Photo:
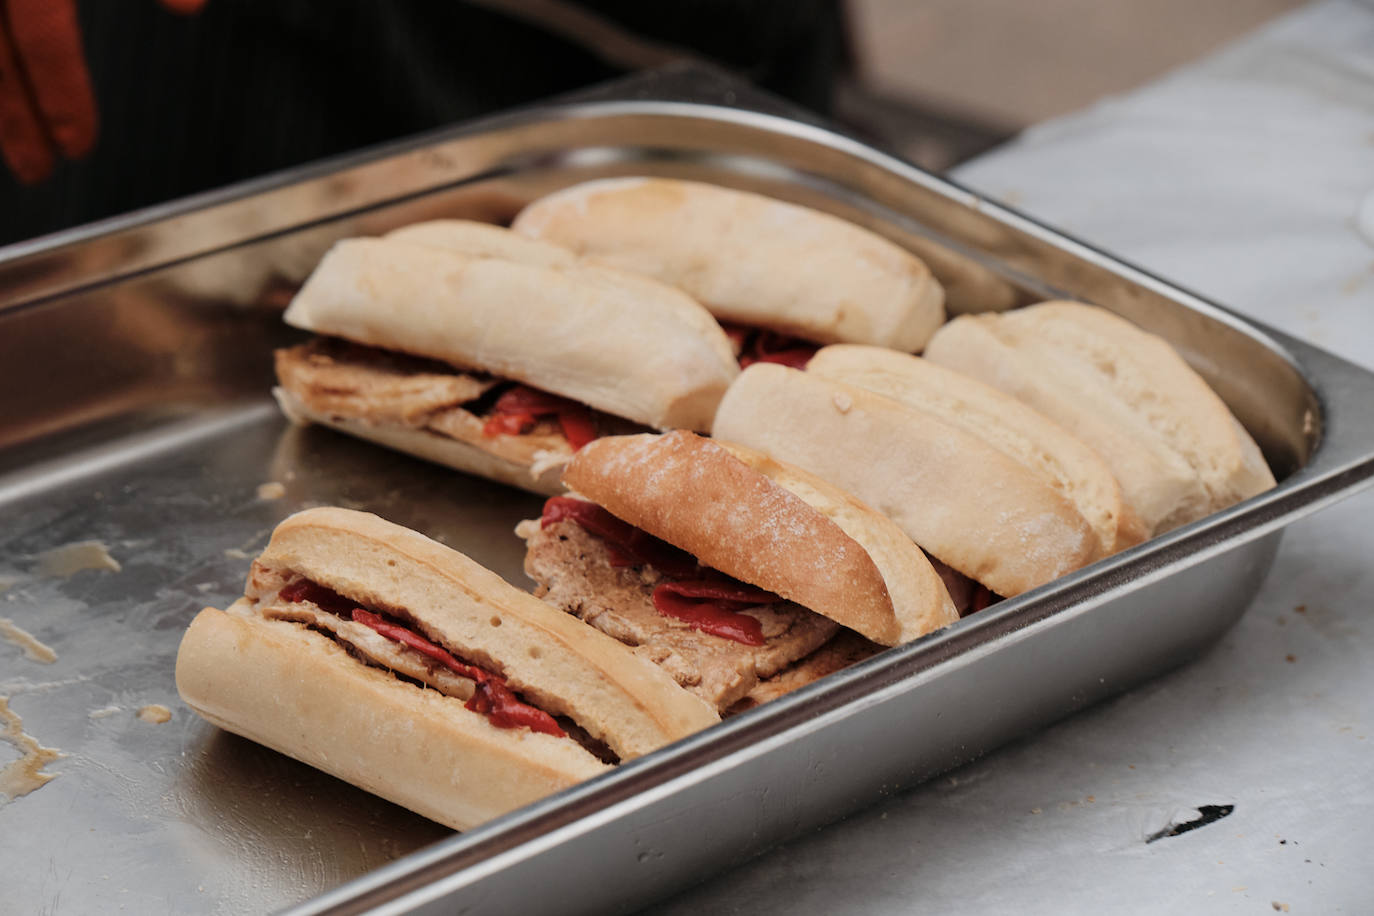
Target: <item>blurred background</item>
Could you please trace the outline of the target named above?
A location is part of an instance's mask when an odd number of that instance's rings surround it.
[[[120,0],[0,0],[0,146],[10,167],[0,171],[0,245],[579,88],[624,73],[685,59],[707,60],[825,115],[931,169],[945,169],[996,146],[1030,125],[1153,80],[1299,4],[1294,0],[1233,0],[1205,5],[1182,0],[781,0],[431,0]],[[15,123],[27,99],[38,115],[32,144],[53,146],[47,167],[17,168]],[[63,99],[89,84],[92,114],[45,116],[41,104],[45,85]],[[79,136],[64,153],[63,130]]]

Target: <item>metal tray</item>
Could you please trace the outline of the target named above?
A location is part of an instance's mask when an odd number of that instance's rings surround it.
[[[1259,587],[1284,524],[1367,485],[1374,474],[1374,374],[1236,315],[854,140],[715,72],[690,67],[636,77],[578,96],[269,178],[0,251],[0,614],[56,652],[46,665],[0,643],[0,689],[32,738],[67,755],[47,766],[56,779],[0,808],[0,861],[6,864],[4,905],[26,913],[51,910],[364,912],[609,912],[629,910],[1199,655],[1237,619]],[[1085,569],[461,836],[196,719],[176,698],[171,669],[180,634],[198,608],[238,597],[247,564],[278,520],[307,504],[339,504],[367,509],[440,538],[523,586],[521,542],[506,533],[540,501],[320,430],[288,428],[267,398],[271,347],[295,338],[278,320],[281,305],[333,240],[442,214],[503,221],[534,195],[594,176],[634,173],[702,178],[805,203],[860,222],[922,253],[948,285],[953,308],[1008,307],[1052,295],[1092,300],[1175,342],[1256,436],[1281,482],[1277,489]],[[172,719],[157,725],[134,714],[149,703],[168,706]],[[62,549],[89,540],[109,551],[120,571],[91,551]]]

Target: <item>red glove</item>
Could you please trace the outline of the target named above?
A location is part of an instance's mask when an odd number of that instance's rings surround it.
[[[58,154],[71,159],[86,155],[94,145],[97,131],[97,113],[89,74],[85,62],[74,0],[0,0],[0,156],[22,183],[36,183],[50,175]],[[177,13],[195,13],[206,0],[162,0],[164,6]]]

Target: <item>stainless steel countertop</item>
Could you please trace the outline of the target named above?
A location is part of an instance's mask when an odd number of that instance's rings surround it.
[[[1369,912],[1374,893],[1374,656],[1374,494],[1364,494],[1290,527],[1262,593],[1239,624],[1202,660],[805,839],[790,844],[649,910],[657,916],[707,913],[958,913]],[[1349,0],[1327,0],[1300,11],[1213,56],[1137,92],[1030,130],[1017,141],[959,169],[956,179],[1223,303],[1367,366],[1374,366],[1374,6]],[[1235,806],[1227,817],[1147,843],[1160,830],[1199,818],[1198,806]]]

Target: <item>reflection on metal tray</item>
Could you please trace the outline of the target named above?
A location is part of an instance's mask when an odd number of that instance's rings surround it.
[[[0,691],[35,742],[67,754],[45,767],[56,779],[0,808],[6,903],[28,912],[46,908],[204,911],[273,909],[298,903],[301,912],[355,912],[389,903],[389,911],[604,912],[630,908],[1196,656],[1240,616],[1271,561],[1282,524],[1351,492],[1374,477],[1374,375],[1251,323],[839,134],[709,70],[646,74],[593,92],[0,251],[0,614],[57,654],[47,665],[4,643]],[[294,338],[278,311],[332,240],[439,215],[506,221],[531,197],[591,177],[634,173],[700,178],[804,203],[862,223],[923,254],[947,286],[952,310],[1007,308],[1055,294],[1091,300],[1171,339],[1254,432],[1282,483],[1275,490],[977,615],[462,836],[201,722],[176,700],[171,668],[180,634],[200,605],[224,605],[239,595],[248,562],[281,517],[310,504],[364,508],[437,537],[524,586],[521,542],[505,535],[539,500],[316,429],[290,429],[267,399],[271,347]],[[48,551],[91,540],[89,569],[60,569]],[[170,708],[170,722],[137,714],[153,704]]]

